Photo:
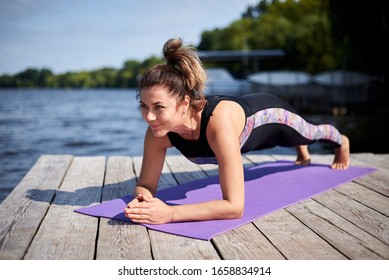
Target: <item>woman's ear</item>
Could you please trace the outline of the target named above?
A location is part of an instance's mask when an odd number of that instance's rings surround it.
[[[185,113],[189,111],[190,103],[190,97],[189,95],[185,95],[185,96],[182,101],[181,104],[180,104],[183,110],[184,113],[185,111]]]
[[[187,114],[188,112],[189,114],[190,104],[190,97],[188,95],[184,95],[186,96],[179,102],[177,109],[181,111],[181,116],[183,116]]]

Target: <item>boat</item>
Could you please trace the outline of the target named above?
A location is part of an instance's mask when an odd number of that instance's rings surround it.
[[[205,95],[219,95],[238,96],[244,93],[247,93],[250,89],[250,85],[247,81],[235,79],[225,68],[206,68],[206,72],[208,80],[206,86]]]
[[[295,86],[304,85],[308,84],[312,82],[312,76],[308,73],[300,71],[266,71],[253,74],[248,77],[248,81],[254,84],[264,85],[271,86]]]
[[[313,79],[315,83],[322,85],[329,86],[342,87],[355,86],[359,86],[367,84],[370,80],[369,76],[362,73],[355,71],[351,71],[335,70],[333,71],[329,71],[320,73],[315,75]]]

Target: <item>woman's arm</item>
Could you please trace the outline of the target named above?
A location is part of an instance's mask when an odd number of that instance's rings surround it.
[[[147,154],[143,165],[139,183],[142,187],[137,187],[137,191],[139,195],[135,202],[130,204],[125,211],[126,215],[135,222],[157,224],[173,222],[203,220],[224,219],[230,219],[239,218],[243,215],[244,201],[244,182],[243,169],[240,151],[239,137],[243,128],[245,123],[243,110],[235,103],[230,101],[224,102],[223,100],[215,110],[209,122],[207,129],[207,136],[209,143],[215,154],[218,160],[219,168],[219,178],[223,194],[223,198],[219,200],[213,200],[200,203],[175,206],[169,206],[157,198],[153,197],[162,167],[163,162],[160,162],[161,155],[157,156],[158,161],[154,162],[154,158]]]
[[[148,128],[145,135],[144,146],[144,150],[141,170],[135,190],[134,195],[141,194],[146,194],[154,196],[156,191],[164,163],[167,148],[171,146],[168,136],[160,137],[155,137],[152,132],[150,128]]]
[[[172,146],[167,136],[166,137],[158,138],[153,135],[150,128],[148,128],[145,135],[144,146],[144,152],[142,161],[142,165],[139,177],[134,192],[134,200],[129,203],[138,202],[142,200],[141,197],[145,196],[152,197],[155,195],[158,185],[159,180],[162,170],[166,153],[166,149]]]
[[[230,101],[222,101],[215,109],[207,127],[207,139],[218,160],[219,178],[223,196],[223,199],[190,205],[174,206],[173,213],[173,221],[225,219],[231,219],[242,217],[244,206],[244,175],[240,149],[240,144],[239,137],[245,125],[245,115],[243,110],[237,103]]]

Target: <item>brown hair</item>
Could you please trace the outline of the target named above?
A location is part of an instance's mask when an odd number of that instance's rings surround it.
[[[155,86],[164,86],[169,90],[172,95],[177,96],[178,99],[183,100],[186,94],[190,96],[190,105],[197,111],[202,109],[205,103],[205,97],[204,93],[206,80],[207,79],[205,71],[201,62],[197,55],[196,50],[191,47],[184,47],[182,38],[174,38],[168,40],[164,45],[162,52],[166,60],[166,64],[159,64],[146,71],[143,75],[138,75],[138,84],[140,91],[144,88]]]

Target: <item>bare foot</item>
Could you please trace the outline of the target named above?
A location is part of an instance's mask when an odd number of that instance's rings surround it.
[[[305,166],[309,165],[311,161],[310,156],[307,145],[300,145],[302,146],[297,146],[296,149],[297,154],[297,158],[295,162],[296,165],[301,165]]]
[[[334,160],[331,166],[332,169],[344,170],[348,168],[350,164],[350,146],[349,139],[344,135],[342,135],[342,145],[339,147],[334,149],[334,151],[335,155]]]

